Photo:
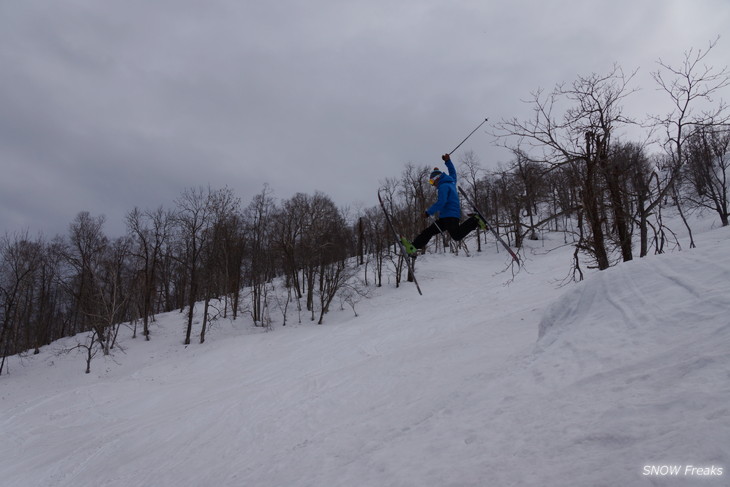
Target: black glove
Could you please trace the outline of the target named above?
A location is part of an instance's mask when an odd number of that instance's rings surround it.
[[[442,159],[444,162],[449,161],[450,161],[450,154],[444,154],[443,156],[442,154]]]
[[[428,212],[426,211],[424,211],[422,216],[424,219],[428,219],[430,216]]]

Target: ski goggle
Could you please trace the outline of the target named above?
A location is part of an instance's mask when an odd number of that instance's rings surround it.
[[[440,176],[436,178],[433,178],[429,179],[429,184],[434,185],[437,183],[440,178]]]

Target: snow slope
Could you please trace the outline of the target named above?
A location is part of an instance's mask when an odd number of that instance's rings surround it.
[[[124,351],[112,359],[97,358],[86,376],[82,357],[54,355],[63,344],[50,345],[41,355],[11,360],[11,374],[0,378],[0,484],[5,487],[54,486],[573,486],[730,485],[730,230],[721,228],[699,236],[697,249],[637,260],[600,273],[591,273],[583,283],[558,286],[568,269],[571,248],[546,253],[541,245],[527,256],[527,267],[514,278],[504,270],[507,256],[491,247],[478,256],[427,255],[417,261],[423,297],[409,283],[396,290],[391,284],[374,291],[374,297],[357,305],[358,318],[348,311],[331,311],[322,327],[309,323],[263,332],[240,321],[216,324],[204,345],[181,346],[184,318],[176,312],[158,317],[151,343],[122,336]],[[713,476],[700,477],[686,466],[715,468]],[[678,476],[659,474],[658,466],[682,466]],[[645,475],[647,466],[656,466],[656,475]]]

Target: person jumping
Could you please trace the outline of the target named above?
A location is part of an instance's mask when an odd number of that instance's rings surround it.
[[[457,180],[457,174],[449,154],[444,154],[442,158],[448,170],[448,175],[436,168],[430,173],[429,183],[437,187],[438,197],[436,202],[423,212],[423,217],[427,219],[438,214],[438,218],[426,228],[411,242],[403,236],[401,240],[411,258],[416,257],[417,253],[427,245],[431,238],[446,230],[455,241],[460,241],[478,226],[483,229],[487,228],[485,222],[476,214],[472,214],[460,225],[461,210],[458,192],[456,184]]]

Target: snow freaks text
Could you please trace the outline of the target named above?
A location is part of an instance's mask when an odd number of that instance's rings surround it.
[[[689,465],[647,465],[643,466],[642,476],[655,476],[666,477],[670,476],[683,477],[718,477],[723,476],[724,468],[715,466],[697,466]]]

